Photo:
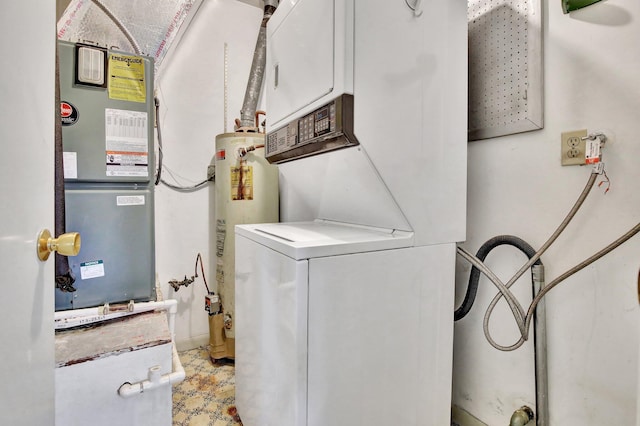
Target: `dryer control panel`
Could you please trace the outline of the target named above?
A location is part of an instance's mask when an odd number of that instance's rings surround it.
[[[353,95],[344,94],[325,105],[302,117],[298,118],[268,134],[265,153],[267,160],[271,163],[279,163],[359,144],[353,132]]]

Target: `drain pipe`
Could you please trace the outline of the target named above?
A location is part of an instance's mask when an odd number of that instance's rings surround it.
[[[548,403],[547,346],[545,302],[543,298],[538,304],[534,316],[534,350],[536,402],[536,426],[549,426],[549,407]],[[531,269],[532,275],[533,295],[534,299],[541,292],[545,285],[544,268],[543,264],[534,264]]]
[[[537,426],[549,426],[547,362],[546,325],[545,316],[545,302],[542,298],[536,308],[533,325],[534,341],[535,384],[536,400],[536,412],[535,417]],[[500,245],[509,245],[519,249],[530,259],[537,253],[526,241],[511,235],[499,235],[488,240],[478,249],[476,256],[478,260],[484,261],[491,251]],[[456,322],[466,316],[474,304],[480,277],[480,270],[474,266],[470,274],[468,285],[464,300],[459,308],[455,309],[454,318]],[[531,267],[532,291],[534,299],[545,287],[544,266],[539,258]],[[531,419],[533,419],[533,411],[528,407],[522,407],[513,413],[511,425],[516,425],[531,413]],[[528,424],[529,420],[522,424]]]
[[[119,397],[128,398],[143,393],[146,391],[178,383],[183,381],[186,375],[185,371],[181,363],[174,343],[172,350],[172,373],[161,374],[161,367],[158,365],[149,368],[148,375],[148,379],[140,382],[132,383],[127,382],[121,385],[118,391]]]
[[[264,5],[264,13],[257,40],[254,52],[253,60],[249,76],[249,79],[244,98],[239,126],[235,131],[255,131],[254,126],[255,115],[259,98],[261,92],[266,63],[266,27],[267,23],[278,6],[279,0],[265,0]]]
[[[132,302],[126,305],[112,305],[106,304],[98,307],[61,311],[56,311],[54,317],[55,329],[62,329],[84,325],[144,312],[155,310],[168,310],[168,322],[172,340],[173,342],[175,331],[175,318],[177,311],[177,300],[173,299],[159,301],[134,303]]]

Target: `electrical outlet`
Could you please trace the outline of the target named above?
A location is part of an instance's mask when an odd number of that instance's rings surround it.
[[[585,165],[586,140],[582,138],[587,136],[587,129],[567,132],[561,133],[561,163],[563,166],[576,165]]]

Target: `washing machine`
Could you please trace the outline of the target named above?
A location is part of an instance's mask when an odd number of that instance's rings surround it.
[[[290,224],[244,225],[236,226],[236,337],[236,405],[245,426],[444,425],[449,423],[452,361],[455,244],[412,247],[412,233],[392,232],[323,221]]]

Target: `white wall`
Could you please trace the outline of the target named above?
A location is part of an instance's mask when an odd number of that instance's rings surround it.
[[[541,131],[469,143],[468,235],[465,246],[474,252],[486,239],[499,234],[513,234],[523,238],[536,248],[541,246],[569,210],[589,177],[589,167],[560,167],[559,140],[561,131],[586,128],[590,131],[606,129],[615,136],[615,142],[605,147],[604,158],[612,189],[604,195],[604,187],[595,187],[574,221],[542,259],[546,267],[547,282],[594,253],[635,225],[640,220],[640,168],[637,163],[640,152],[640,3],[626,0],[610,0],[563,16],[559,0],[544,1],[545,129]],[[636,286],[640,257],[640,235],[617,250],[568,279],[547,297],[550,425],[635,425],[638,367],[638,307]],[[515,352],[502,353],[492,348],[482,336],[482,321],[486,307],[496,292],[484,278],[480,283],[478,299],[470,315],[455,325],[454,402],[490,425],[508,424],[511,413],[525,402],[535,407],[532,348],[529,344]],[[501,248],[490,255],[488,262],[505,281],[525,262],[524,256],[512,249]],[[516,341],[516,330],[503,305],[490,324],[498,343],[510,344]],[[461,302],[470,268],[459,262],[456,299]],[[528,274],[517,283],[519,298],[529,304],[530,281]]]
[[[205,180],[207,168],[215,152],[215,136],[224,132],[224,42],[228,44],[228,116],[227,131],[233,131],[233,119],[239,117],[262,14],[261,9],[233,0],[205,0],[172,56],[166,59],[157,90],[161,105],[160,112],[164,150],[164,162],[163,179],[176,184],[170,173],[169,168],[182,186]],[[215,290],[215,264],[210,261],[211,246],[210,237],[214,222],[213,186],[194,192],[181,194],[161,184],[156,190],[156,264],[157,274],[164,297],[178,299],[178,312],[176,320],[176,341],[180,349],[206,344],[209,338],[208,319],[204,307],[205,288],[201,277],[193,284],[176,292],[167,284],[173,278],[180,280],[193,275],[196,255],[201,252],[210,290]]]
[[[558,1],[545,2],[545,130],[469,144],[468,234],[465,246],[474,251],[487,239],[498,234],[515,234],[538,248],[562,219],[588,180],[588,168],[559,166],[559,139],[561,131],[585,128],[592,130],[611,129],[617,140],[605,149],[605,159],[612,186],[608,194],[596,186],[577,217],[560,239],[543,257],[549,281],[601,248],[636,224],[640,216],[639,167],[634,163],[640,156],[640,61],[640,4],[627,0],[610,0],[564,16]],[[638,313],[635,284],[640,263],[640,235],[568,280],[548,296],[551,425],[633,425],[635,417],[638,346]],[[173,56],[167,59],[159,86],[166,164],[189,183],[202,180],[214,151],[214,136],[223,131],[223,42],[229,43],[229,120],[238,116],[262,11],[233,0],[206,0]],[[491,425],[507,424],[512,411],[524,403],[534,406],[533,361],[530,345],[508,354],[492,349],[482,335],[482,316],[495,291],[483,279],[476,305],[469,316],[456,324],[453,401]],[[201,281],[174,294],[166,282],[192,274],[196,253],[203,255],[210,286],[214,286],[209,236],[213,219],[208,190],[182,195],[161,185],[156,194],[156,245],[158,275],[165,297],[176,297],[180,303],[176,327],[177,340],[183,347],[206,342],[208,335],[207,317],[203,310],[204,287]],[[505,279],[525,261],[515,250],[499,249],[487,261]],[[516,329],[501,310],[491,323],[495,338],[502,343],[512,343]],[[460,262],[458,284],[459,304],[470,268]],[[517,285],[520,298],[525,301],[529,290],[528,274]]]

